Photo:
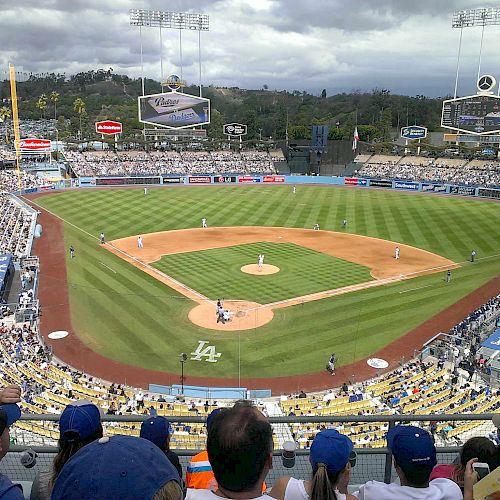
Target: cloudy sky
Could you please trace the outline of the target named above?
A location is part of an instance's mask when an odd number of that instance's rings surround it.
[[[450,28],[453,10],[500,6],[500,1],[454,0],[192,0],[36,0],[0,0],[0,80],[6,76],[8,61],[27,72],[63,72],[70,74],[91,69],[114,67],[114,72],[141,76],[139,28],[129,26],[129,9],[134,8],[203,13],[210,15],[210,32],[202,32],[202,80],[204,85],[235,86],[243,88],[260,88],[266,83],[270,89],[307,90],[316,93],[325,87],[329,94],[387,87],[391,92],[412,95],[442,96],[453,92],[460,30]],[[482,28],[464,28],[459,87],[459,95],[474,93]],[[159,30],[155,28],[143,28],[144,73],[149,77],[161,79]],[[198,83],[198,32],[182,31],[182,74],[185,81]],[[485,27],[481,72],[500,76],[500,59],[496,54],[500,45],[500,27]],[[163,75],[180,74],[179,30],[163,30]]]

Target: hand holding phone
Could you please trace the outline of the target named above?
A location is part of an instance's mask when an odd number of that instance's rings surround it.
[[[476,462],[472,464],[473,471],[474,470],[478,475],[480,480],[490,473],[490,469],[488,463]]]

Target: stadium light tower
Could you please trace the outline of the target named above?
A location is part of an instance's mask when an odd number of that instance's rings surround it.
[[[138,26],[140,29],[141,47],[140,52],[141,56],[142,84],[143,95],[145,95],[144,86],[143,52],[142,39],[142,27],[148,27],[159,28],[160,38],[160,51],[161,83],[163,89],[164,75],[163,71],[162,40],[162,28],[179,30],[180,77],[182,82],[182,30],[187,30],[198,31],[199,80],[199,95],[202,96],[201,77],[201,31],[209,31],[209,16],[206,14],[182,13],[166,11],[135,9],[129,9],[130,26]]]
[[[456,29],[460,29],[459,47],[458,52],[454,98],[457,98],[457,91],[460,63],[461,48],[462,42],[463,28],[467,28],[481,26],[482,30],[478,66],[477,78],[479,79],[481,67],[482,52],[485,26],[493,26],[500,25],[500,7],[495,7],[493,8],[480,8],[456,11],[453,13],[452,22],[452,28]]]

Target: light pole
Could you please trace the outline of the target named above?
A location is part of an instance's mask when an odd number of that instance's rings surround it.
[[[181,394],[184,394],[184,364],[187,360],[187,354],[183,352],[183,353],[180,354],[181,372],[180,383],[181,381]]]
[[[209,31],[209,16],[206,14],[183,13],[164,11],[137,9],[129,9],[130,25],[139,27],[141,36],[141,66],[142,64],[142,27],[151,27],[160,29],[160,52],[161,82],[163,88],[163,58],[162,53],[163,47],[162,28],[173,29],[179,29],[179,35],[180,74],[182,80],[182,30],[198,31],[199,82],[199,90],[200,98],[202,93],[201,74],[201,31]],[[144,83],[144,72],[142,79]]]

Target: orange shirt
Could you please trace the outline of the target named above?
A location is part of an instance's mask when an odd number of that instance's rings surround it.
[[[186,472],[186,484],[187,488],[200,489],[208,489],[215,492],[218,488],[218,485],[208,458],[208,452],[206,451],[201,452],[194,456],[188,464]],[[266,491],[267,487],[264,481],[262,487],[262,492]]]

